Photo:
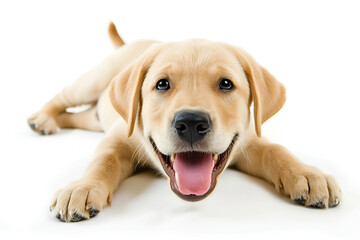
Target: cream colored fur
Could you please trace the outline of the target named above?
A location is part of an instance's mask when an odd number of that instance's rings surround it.
[[[212,118],[215,130],[207,139],[206,144],[194,150],[217,152],[225,151],[235,132],[239,133],[239,137],[229,158],[227,165],[263,179],[273,184],[277,190],[284,193],[297,202],[307,206],[325,208],[335,206],[341,201],[341,192],[334,178],[323,173],[317,168],[303,164],[283,147],[270,143],[261,137],[261,124],[279,111],[285,100],[285,89],[272,75],[243,50],[227,44],[203,40],[189,40],[180,42],[162,43],[151,41],[140,41],[124,45],[112,22],[109,27],[109,33],[117,49],[97,67],[82,76],[72,85],[63,90],[47,103],[41,110],[30,117],[28,121],[33,130],[44,135],[55,133],[60,128],[78,128],[96,131],[105,131],[107,135],[97,149],[93,161],[87,169],[82,178],[70,184],[56,193],[51,206],[52,212],[62,221],[77,221],[93,217],[102,209],[110,205],[114,191],[122,181],[133,174],[136,163],[140,163],[156,168],[166,175],[155,152],[148,139],[150,135],[162,153],[167,154],[177,151],[189,151],[189,149],[181,149],[169,126],[176,112],[183,110],[198,110],[208,112]],[[156,81],[169,76],[175,89],[170,93],[165,95],[159,95],[154,89]],[[218,92],[218,80],[223,77],[231,79],[236,86],[235,90],[228,93]],[[84,104],[93,104],[89,110],[79,113],[68,113],[65,109]],[[250,110],[252,103],[254,107],[253,117]]]

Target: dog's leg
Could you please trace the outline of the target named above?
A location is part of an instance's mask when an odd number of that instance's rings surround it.
[[[82,76],[73,84],[67,87],[58,94],[52,99],[44,105],[40,111],[34,114],[28,119],[28,123],[33,130],[43,135],[55,133],[59,126],[57,120],[58,115],[65,112],[67,108],[85,104],[95,104],[112,79],[120,72],[127,67],[134,61],[150,46],[157,42],[153,41],[145,40],[129,44],[119,48],[112,54],[104,60],[101,64]],[[111,34],[113,39],[114,31],[113,26],[111,26]],[[72,126],[79,127],[79,124],[71,125]],[[119,46],[119,39],[115,40]],[[68,121],[74,120],[73,118]],[[87,128],[83,126],[81,128]]]
[[[134,170],[134,165],[131,160],[133,148],[121,139],[126,139],[128,138],[115,127],[109,133],[99,146],[96,152],[94,161],[90,165],[81,179],[70,184],[56,193],[53,201],[51,205],[51,209],[54,214],[59,220],[69,222],[74,222],[92,218],[101,210],[105,207],[111,205],[112,197],[114,191],[120,183],[132,174]]]
[[[47,103],[46,103],[40,111],[32,115],[28,120],[28,124],[34,131],[44,135],[55,133],[58,127],[57,116],[62,113],[69,107],[73,107],[85,104],[95,104],[101,94],[106,88],[111,80],[120,70],[119,65],[121,51],[118,51],[109,57],[101,64],[82,76],[74,83],[72,85],[65,88]],[[94,113],[93,118],[96,120],[95,115]],[[99,126],[94,128],[97,129],[101,127]],[[79,127],[77,123],[75,127]],[[73,119],[69,119],[70,122]]]
[[[99,124],[99,122],[97,112],[97,108],[98,107],[94,106],[89,109],[85,111],[77,113],[71,113],[65,112],[61,113],[56,117],[56,121],[59,127],[62,128],[76,128],[93,131],[103,131],[103,130]]]
[[[287,195],[296,202],[306,206],[320,208],[334,207],[338,205],[341,200],[341,192],[339,187],[334,178],[321,172],[320,170],[314,167],[306,165],[300,162],[283,147],[279,145],[272,144],[261,138],[254,138],[248,145],[238,152],[236,166],[240,170],[264,179],[274,184],[277,190]]]

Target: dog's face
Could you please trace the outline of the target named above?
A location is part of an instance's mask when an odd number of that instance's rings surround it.
[[[227,163],[227,157],[230,153],[233,145],[249,124],[249,104],[250,92],[245,73],[234,55],[224,48],[214,47],[211,42],[201,41],[187,41],[181,43],[171,44],[163,51],[159,53],[148,71],[142,87],[142,109],[141,114],[144,135],[149,146],[156,152],[155,163],[161,163],[160,169],[164,169],[170,179],[172,188],[180,197],[188,199],[201,199],[214,188],[217,176]]]
[[[232,153],[246,136],[250,125],[250,105],[253,100],[256,108],[253,88],[256,87],[252,81],[257,70],[253,68],[248,58],[243,58],[231,47],[227,45],[203,40],[189,40],[184,42],[160,44],[144,54],[143,58],[120,77],[118,81],[114,81],[111,94],[113,105],[130,125],[130,133],[134,126],[141,132],[146,150],[154,164],[169,177],[172,190],[179,196],[186,200],[196,201],[204,198],[213,191],[216,184],[217,177],[229,163]],[[131,106],[119,106],[123,100],[117,100],[117,96],[121,91],[131,99]],[[269,117],[261,115],[265,120],[255,118],[255,123],[264,121]],[[259,108],[254,110],[259,113]]]

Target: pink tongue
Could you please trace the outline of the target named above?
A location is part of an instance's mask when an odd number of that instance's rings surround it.
[[[177,175],[177,184],[181,193],[186,195],[193,194],[200,196],[205,194],[209,190],[211,182],[212,171],[214,166],[214,163],[212,158],[212,154],[203,153],[197,152],[189,152],[187,153],[180,153],[176,154],[174,163],[173,168]]]

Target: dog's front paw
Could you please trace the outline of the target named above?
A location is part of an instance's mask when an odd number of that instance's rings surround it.
[[[57,132],[58,126],[56,120],[52,117],[47,114],[47,113],[41,111],[34,114],[28,118],[28,123],[31,129],[36,132],[42,135],[47,135],[52,134]]]
[[[280,191],[290,196],[291,199],[300,204],[309,207],[321,208],[334,207],[338,205],[341,201],[341,191],[336,181],[332,176],[323,174],[320,170],[310,166],[302,166],[298,168],[288,169],[281,172],[279,177],[275,183],[276,188]]]
[[[61,221],[66,222],[75,222],[85,220],[94,217],[105,207],[111,204],[112,194],[107,188],[105,184],[101,182],[89,182],[81,180],[73,183],[64,189],[59,190],[55,195],[52,203],[50,209],[54,216]]]

